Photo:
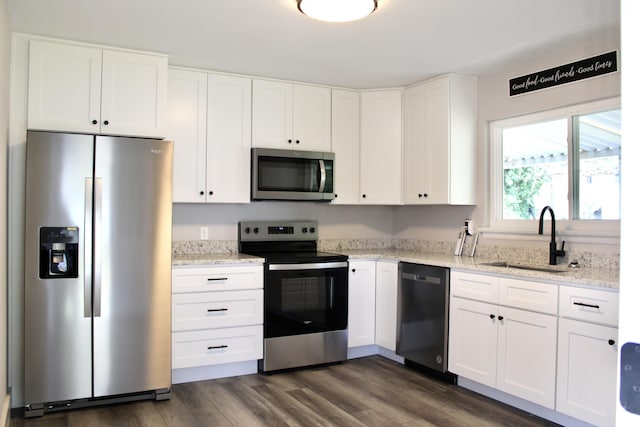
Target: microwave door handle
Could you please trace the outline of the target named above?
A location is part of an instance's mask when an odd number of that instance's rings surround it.
[[[319,160],[320,169],[319,167],[320,173],[319,193],[323,193],[326,182],[326,172],[325,161],[321,159],[322,160]]]

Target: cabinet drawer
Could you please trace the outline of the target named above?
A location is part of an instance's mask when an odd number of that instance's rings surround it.
[[[225,327],[255,325],[263,323],[263,290],[250,290],[244,291],[209,292],[205,293],[177,294],[172,296],[172,331],[179,331]]]
[[[617,327],[618,323],[618,306],[619,294],[615,292],[611,292],[592,289],[588,289],[568,286],[561,286],[559,302],[560,306],[559,310],[562,317],[572,318]]]
[[[224,291],[229,290],[256,289],[263,287],[263,264],[249,265],[227,265],[216,267],[192,268],[194,267],[172,268],[172,293]]]
[[[261,359],[263,355],[263,326],[252,326],[250,327],[228,328],[190,332],[176,332],[172,334],[172,369],[227,363]]]
[[[500,305],[507,306],[556,315],[558,310],[558,285],[506,278],[501,278],[500,283]]]
[[[500,278],[492,276],[452,271],[450,278],[450,289],[451,295],[492,303],[498,303],[499,299],[499,290]]]

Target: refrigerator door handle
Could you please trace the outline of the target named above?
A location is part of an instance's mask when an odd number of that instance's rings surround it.
[[[102,273],[102,256],[101,252],[102,244],[102,211],[103,205],[102,201],[103,195],[103,178],[95,178],[94,209],[94,225],[93,229],[94,239],[94,290],[93,288],[94,295],[93,299],[94,303],[93,310],[93,317],[101,317],[101,295]]]
[[[92,227],[93,219],[92,209],[93,203],[93,178],[85,178],[85,201],[84,224],[84,310],[84,318],[92,317],[92,267],[91,269],[92,259],[93,235],[92,236],[93,225]]]

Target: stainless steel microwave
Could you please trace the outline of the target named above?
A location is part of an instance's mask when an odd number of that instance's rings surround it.
[[[309,201],[331,201],[334,197],[334,172],[335,154],[328,152],[319,152],[260,148],[252,148],[252,200],[286,200]]]

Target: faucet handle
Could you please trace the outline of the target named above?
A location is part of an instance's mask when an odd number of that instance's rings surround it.
[[[561,248],[557,253],[558,256],[563,257],[565,256],[565,249],[564,251],[565,246],[565,242],[563,239],[562,243]]]

